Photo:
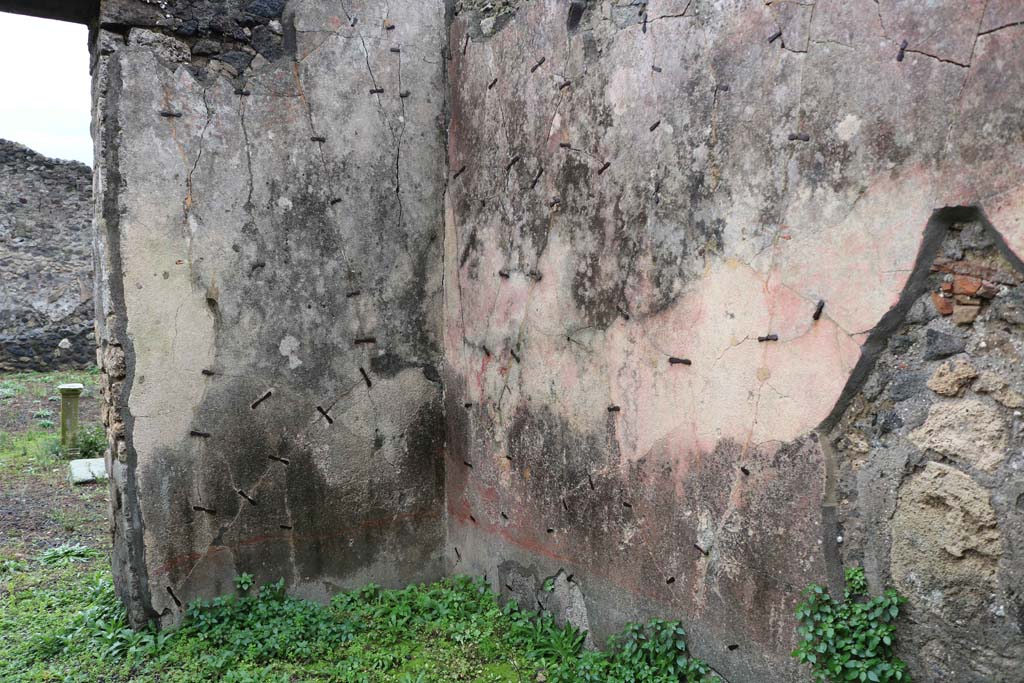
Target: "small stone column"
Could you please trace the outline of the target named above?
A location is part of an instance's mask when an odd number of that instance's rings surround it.
[[[79,398],[84,388],[83,384],[75,383],[63,384],[58,387],[61,397],[61,427],[60,442],[62,451],[66,457],[73,457],[78,455],[77,438],[79,422]]]

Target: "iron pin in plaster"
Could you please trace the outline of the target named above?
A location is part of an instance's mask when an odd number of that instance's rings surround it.
[[[820,319],[825,305],[825,300],[819,300],[816,307],[815,311],[812,317],[816,321]]]
[[[251,404],[251,409],[257,408],[260,404],[268,399],[272,396],[273,392],[268,390],[266,393]]]
[[[534,189],[539,181],[545,170],[541,165],[531,184],[531,189]]]

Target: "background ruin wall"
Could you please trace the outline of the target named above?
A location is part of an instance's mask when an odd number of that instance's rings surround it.
[[[96,361],[93,315],[93,281],[91,169],[84,164],[47,158],[20,144],[0,139],[0,371],[52,370],[93,367]]]
[[[94,31],[98,319],[111,446],[115,575],[135,621],[175,622],[188,600],[230,590],[236,572],[287,579],[293,593],[316,598],[370,580],[393,586],[454,573],[482,574],[502,595],[544,607],[589,630],[595,644],[630,620],[656,615],[683,620],[695,651],[733,683],[805,680],[790,656],[798,591],[812,580],[840,588],[843,567],[863,562],[875,589],[893,583],[912,599],[903,650],[918,680],[1019,683],[1024,660],[1024,498],[1021,407],[1024,108],[1024,9],[1009,0],[922,3],[879,0],[756,3],[719,0],[443,2],[439,0],[103,1]]]

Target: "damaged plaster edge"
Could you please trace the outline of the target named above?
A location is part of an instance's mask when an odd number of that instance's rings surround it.
[[[867,379],[878,358],[887,345],[890,338],[904,321],[912,306],[925,291],[930,270],[942,242],[953,224],[979,221],[991,235],[1004,255],[1012,255],[1002,236],[992,225],[978,206],[948,206],[934,210],[926,224],[914,266],[895,304],[882,317],[870,332],[867,339],[861,348],[861,354],[833,408],[815,430],[820,436],[831,432]],[[1021,267],[1020,259],[1013,256],[1011,262],[1015,267]]]
[[[833,408],[828,415],[811,433],[820,446],[825,472],[822,512],[823,550],[829,589],[839,596],[846,584],[841,552],[841,525],[838,512],[838,471],[839,457],[830,440],[829,436],[864,385],[892,336],[905,321],[913,304],[924,294],[933,263],[952,226],[959,223],[978,222],[995,244],[998,251],[1016,270],[1024,273],[1024,262],[1009,246],[1003,236],[987,217],[980,205],[942,207],[933,211],[923,231],[921,243],[912,271],[896,303],[873,328],[861,349],[861,355]]]
[[[118,497],[115,479],[111,477],[112,500],[122,499],[126,511],[121,521],[124,525],[121,541],[124,545],[129,576],[121,577],[121,589],[127,592],[125,604],[138,606],[137,610],[129,609],[129,620],[137,627],[160,617],[153,608],[147,568],[144,538],[144,524],[137,486],[138,457],[133,442],[134,418],[127,407],[135,375],[135,358],[134,345],[127,329],[127,310],[124,286],[124,271],[120,235],[120,191],[122,184],[119,149],[121,130],[119,119],[120,98],[122,86],[121,65],[118,54],[103,56],[107,61],[108,87],[102,113],[98,116],[103,122],[104,158],[94,171],[104,175],[102,204],[99,210],[106,239],[106,254],[94,254],[97,259],[107,259],[108,270],[107,285],[110,305],[113,312],[108,331],[109,340],[121,345],[125,362],[125,374],[116,404],[109,407],[123,417],[126,453],[124,491]],[[97,317],[102,316],[104,311],[97,310]],[[112,458],[119,457],[115,449]],[[98,305],[102,298],[95,296]],[[97,42],[94,49],[100,50]]]

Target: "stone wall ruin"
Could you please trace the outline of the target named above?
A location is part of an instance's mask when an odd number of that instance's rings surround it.
[[[840,588],[843,567],[863,562],[875,589],[893,583],[912,599],[903,650],[917,680],[1019,683],[1024,660],[1020,377],[1024,127],[1024,10],[1012,2],[633,0],[511,0],[504,2],[269,0],[103,0],[93,21],[99,330],[110,427],[115,576],[134,621],[173,624],[189,600],[222,592],[242,570],[264,581],[284,576],[294,594],[320,598],[369,580],[391,586],[457,573],[483,574],[499,593],[550,609],[590,630],[596,643],[627,621],[657,615],[683,620],[695,651],[732,683],[805,680],[792,659],[794,603],[811,580]]]
[[[94,367],[96,360],[93,326],[93,282],[91,170],[82,163],[47,158],[17,143],[0,139],[0,314],[0,371],[57,370]]]

